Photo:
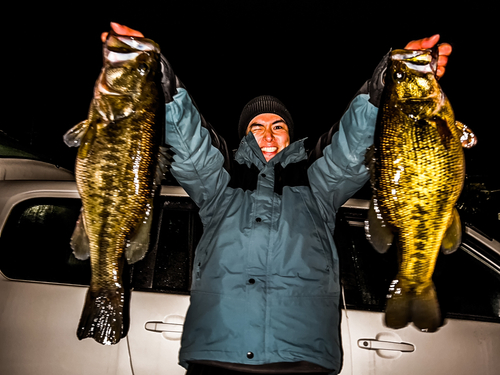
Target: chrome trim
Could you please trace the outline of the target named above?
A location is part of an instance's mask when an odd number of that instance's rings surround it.
[[[465,243],[462,243],[460,247],[464,251],[489,268],[495,272],[499,274],[500,274],[500,265],[497,264],[479,252],[469,245]]]
[[[161,188],[161,195],[165,196],[184,197],[189,197],[189,196],[183,188],[179,186],[172,186],[162,185]]]
[[[472,237],[474,239],[481,243],[500,256],[500,242],[499,242],[494,239],[491,240],[481,234],[475,230],[468,226],[466,226],[465,229],[465,233]]]
[[[348,200],[341,206],[345,208],[362,209],[369,209],[370,203],[370,201],[365,199],[358,199],[352,198]]]

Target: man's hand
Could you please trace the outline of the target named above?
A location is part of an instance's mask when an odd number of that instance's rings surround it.
[[[144,35],[140,32],[123,25],[117,23],[111,22],[110,24],[112,29],[118,34],[121,35],[129,36],[144,37]],[[101,34],[101,39],[103,43],[105,42],[109,32],[105,32]]]
[[[451,45],[447,43],[443,43],[438,46],[439,55],[438,62],[437,72],[436,74],[439,79],[444,75],[446,66],[448,61],[448,58],[452,51]],[[417,40],[409,42],[404,49],[414,50],[423,49],[429,49],[435,46],[439,40],[440,36],[441,35],[437,34],[430,37]]]

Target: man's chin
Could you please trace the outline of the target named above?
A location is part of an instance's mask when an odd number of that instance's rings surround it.
[[[264,158],[265,158],[267,162],[273,158],[273,157],[277,155],[277,152],[273,152],[271,153],[267,152],[263,152]]]

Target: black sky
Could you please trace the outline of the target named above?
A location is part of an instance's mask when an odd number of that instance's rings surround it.
[[[403,48],[408,41],[440,33],[442,41],[450,42],[454,49],[447,72],[441,83],[453,106],[457,118],[470,126],[478,134],[479,142],[477,148],[467,152],[468,174],[498,174],[498,139],[500,135],[497,113],[497,77],[494,39],[498,33],[494,28],[494,10],[479,7],[467,8],[424,8],[425,4],[372,2],[302,1],[220,1],[147,1],[100,3],[69,2],[65,7],[43,4],[35,6],[16,5],[11,15],[17,26],[5,28],[2,54],[8,101],[3,103],[4,116],[0,128],[7,134],[48,154],[61,164],[71,166],[74,161],[74,151],[67,148],[61,140],[65,131],[86,118],[94,84],[102,64],[100,33],[109,30],[109,21],[122,23],[139,30],[160,44],[163,52],[196,101],[205,117],[226,139],[234,149],[237,145],[237,123],[241,109],[247,101],[258,95],[269,94],[279,97],[290,110],[295,121],[298,138],[307,136],[313,141],[339,118],[351,98],[372,72],[383,55],[391,48]]]

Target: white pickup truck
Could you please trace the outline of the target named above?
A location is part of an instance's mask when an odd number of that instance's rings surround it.
[[[125,271],[131,286],[130,329],[127,337],[114,346],[103,346],[90,339],[78,341],[76,331],[90,275],[89,262],[75,260],[68,243],[81,206],[73,174],[69,171],[44,162],[22,158],[0,158],[0,374],[19,375],[117,374],[122,375],[180,375],[186,372],[176,362],[185,313],[188,306],[193,253],[202,231],[196,207],[182,189],[176,186],[163,186],[155,211],[151,245],[147,257]],[[343,301],[341,330],[344,356],[343,375],[390,374],[468,374],[497,375],[500,367],[500,243],[469,227],[465,227],[462,246],[453,254],[439,257],[434,278],[441,306],[446,317],[444,326],[435,333],[424,333],[411,326],[398,330],[389,329],[383,325],[383,312],[387,288],[396,271],[396,253],[392,251],[382,255],[375,252],[365,240],[363,224],[368,204],[367,200],[353,199],[347,202],[339,213],[336,239],[340,255]]]

